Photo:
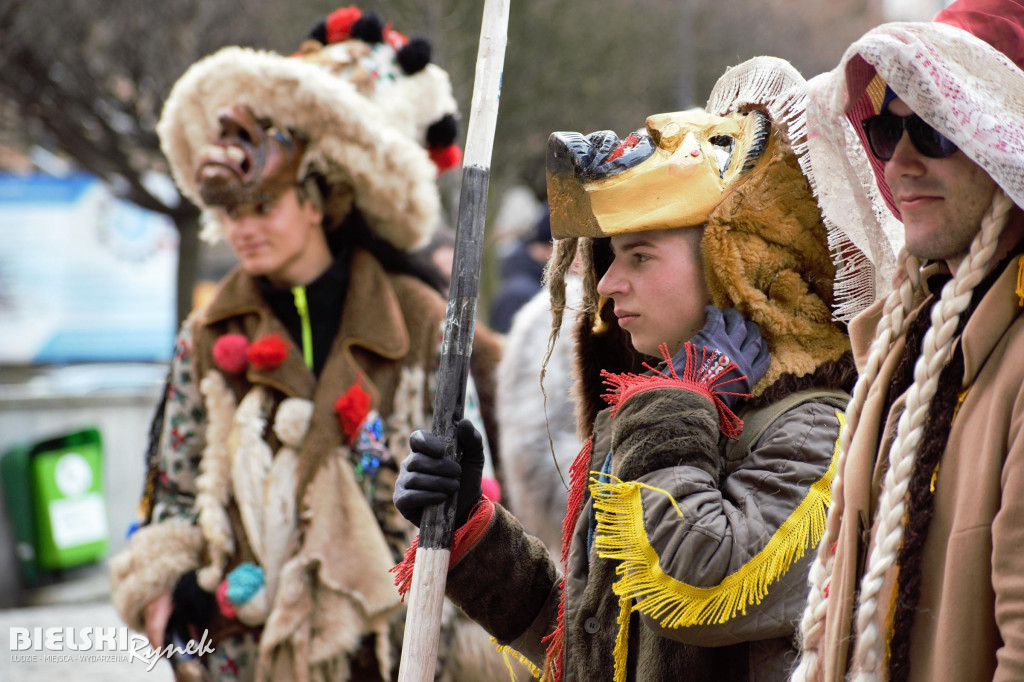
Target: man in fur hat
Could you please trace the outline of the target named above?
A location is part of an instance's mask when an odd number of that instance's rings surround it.
[[[717,83],[706,111],[653,115],[644,130],[620,140],[612,133],[554,133],[548,145],[548,180],[553,232],[560,240],[549,273],[556,330],[565,304],[564,277],[577,254],[582,261],[584,301],[576,332],[578,423],[586,445],[572,466],[568,509],[563,527],[562,576],[540,541],[524,533],[516,518],[479,495],[479,438],[467,422],[460,424],[462,468],[439,458],[440,442],[427,432],[415,433],[396,488],[396,507],[416,523],[424,506],[459,491],[448,596],[547,680],[782,680],[796,661],[792,638],[803,603],[807,567],[824,528],[836,446],[852,376],[852,361],[843,325],[832,320],[834,270],[820,213],[791,146],[787,122],[798,113],[801,78],[785,61],[761,58],[732,69]],[[660,355],[666,363],[642,375],[643,363]]]
[[[453,100],[446,73],[429,62],[429,47],[387,28],[377,17],[349,7],[321,21],[296,57],[229,47],[193,65],[173,87],[157,129],[181,192],[203,209],[206,237],[225,237],[240,261],[208,306],[191,314],[178,337],[162,422],[156,424],[141,527],[111,564],[114,604],[129,626],[145,631],[155,648],[205,636],[215,651],[176,668],[182,677],[186,666],[215,680],[391,680],[398,665],[403,611],[387,573],[410,540],[411,527],[394,510],[391,491],[411,431],[428,425],[446,303],[429,283],[441,284],[406,254],[427,240],[439,218],[438,171],[456,162]],[[447,618],[440,670],[452,680],[492,680],[505,669],[484,632],[461,617]],[[498,350],[493,334],[480,327],[475,336],[476,384],[486,396]]]
[[[938,14],[933,22],[887,24],[870,31],[848,49],[837,69],[810,82],[807,116],[810,157],[826,216],[847,235],[837,254],[846,260],[857,246],[880,272],[898,272],[892,292],[876,301],[851,323],[851,337],[861,374],[851,403],[827,535],[811,574],[811,590],[801,628],[803,652],[797,680],[1024,680],[1024,361],[1024,119],[1024,4],[1018,0],[960,0]],[[868,304],[876,293],[868,286],[859,293]]]

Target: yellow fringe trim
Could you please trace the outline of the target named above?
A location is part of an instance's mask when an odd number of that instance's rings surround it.
[[[888,610],[885,620],[886,635],[885,644],[885,657],[883,667],[887,670],[891,656],[891,645],[894,634],[894,617],[899,595],[899,567],[897,566],[895,572],[895,576],[892,586],[892,593],[890,597]],[[908,522],[908,517],[904,515],[904,525]]]
[[[1019,306],[1024,308],[1024,256],[1020,256],[1018,263],[1018,270],[1016,292],[1019,298]]]
[[[620,595],[620,611],[618,619],[619,628],[613,653],[614,659],[614,682],[626,682],[627,676],[628,638],[630,616],[633,609],[633,598],[628,595]]]
[[[534,679],[541,680],[543,673],[542,669],[537,666],[525,656],[508,645],[502,645],[498,644],[496,639],[492,636],[491,641],[496,644],[496,650],[504,656],[505,662],[511,678],[512,682],[516,682],[515,672],[509,659],[510,656],[526,667]]]
[[[957,402],[954,408],[954,412],[950,422],[951,425],[955,420],[961,407],[967,396],[971,387],[970,385],[965,387],[958,393]]]
[[[771,584],[777,581],[810,548],[815,547],[824,535],[827,511],[831,500],[831,489],[838,458],[839,440],[837,437],[830,466],[821,479],[812,484],[807,494],[790,517],[777,530],[764,548],[743,566],[714,587],[698,587],[684,583],[664,573],[659,564],[659,557],[650,543],[644,526],[641,490],[645,488],[662,493],[671,499],[669,492],[638,482],[603,483],[593,478],[590,486],[597,511],[596,545],[600,557],[622,561],[616,571],[621,577],[613,586],[613,592],[621,598],[620,629],[615,649],[616,681],[625,669],[628,618],[631,611],[638,611],[658,621],[662,628],[678,628],[711,623],[721,624],[746,611],[746,606],[760,603]],[[837,410],[841,433],[845,425],[845,415]]]

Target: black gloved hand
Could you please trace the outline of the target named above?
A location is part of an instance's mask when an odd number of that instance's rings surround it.
[[[766,374],[770,363],[768,348],[760,333],[758,326],[750,320],[745,320],[737,310],[730,308],[722,310],[709,304],[705,307],[706,324],[689,342],[698,350],[697,360],[702,358],[701,348],[706,347],[710,354],[704,364],[712,366],[722,359],[726,362],[735,362],[738,368],[728,379],[745,375],[745,379],[730,382],[720,387],[723,392],[745,394]],[[673,368],[682,375],[687,359],[685,347],[673,357]],[[731,411],[740,397],[721,393],[717,395]]]
[[[395,506],[404,517],[419,528],[424,508],[446,501],[454,493],[458,492],[455,519],[455,529],[461,527],[469,517],[471,511],[481,497],[481,484],[484,459],[482,438],[468,419],[463,419],[457,426],[457,441],[461,456],[461,465],[444,458],[444,447],[440,439],[430,431],[416,430],[409,438],[411,454],[402,462],[393,497]]]

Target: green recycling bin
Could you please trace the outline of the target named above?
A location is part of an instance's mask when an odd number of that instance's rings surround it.
[[[97,429],[89,428],[37,443],[7,450],[0,461],[0,471],[19,560],[26,583],[36,584],[45,574],[93,562],[104,556],[109,546],[109,533],[103,484],[103,459],[101,438]]]

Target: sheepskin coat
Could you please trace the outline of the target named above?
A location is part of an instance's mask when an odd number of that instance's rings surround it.
[[[283,359],[251,361],[243,368],[226,361],[217,342],[230,334],[253,345],[276,334],[287,340],[288,333],[267,306],[254,279],[239,270],[226,277],[209,307],[192,315],[183,329],[174,363],[153,522],[134,533],[126,550],[111,560],[114,604],[128,625],[141,630],[143,607],[189,572],[196,571],[200,587],[213,593],[232,569],[245,561],[261,565],[265,576],[263,602],[238,608],[237,621],[219,612],[209,625],[212,642],[247,632],[259,638],[259,680],[388,680],[397,667],[403,610],[388,572],[411,538],[411,527],[391,505],[393,485],[411,431],[429,425],[431,384],[446,306],[438,294],[413,277],[388,273],[371,254],[357,249],[352,256],[349,284],[338,331],[318,381],[304,363],[301,349],[286,340]],[[491,647],[471,643],[452,657],[457,679],[484,679],[505,667]],[[494,334],[482,328],[475,333],[474,372],[481,395],[491,400],[493,371],[501,349]],[[362,479],[355,439],[370,432],[374,416],[379,416],[385,453],[373,486]],[[493,658],[482,674],[468,672],[482,654]],[[356,409],[344,410],[338,401],[344,396],[355,399]],[[453,640],[481,640],[455,631]]]

